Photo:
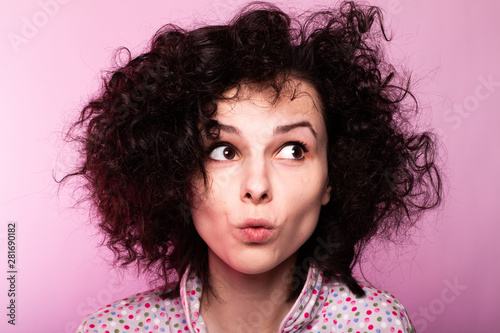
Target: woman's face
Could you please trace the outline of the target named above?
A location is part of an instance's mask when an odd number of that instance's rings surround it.
[[[329,201],[331,189],[327,185],[327,135],[316,91],[306,82],[294,80],[297,90],[293,93],[283,93],[280,99],[273,105],[270,91],[259,91],[243,85],[236,99],[219,101],[216,119],[220,126],[220,137],[215,140],[206,139],[205,145],[209,153],[205,166],[210,180],[208,190],[204,191],[201,176],[194,182],[200,194],[194,198],[192,205],[192,216],[196,230],[208,246],[210,266],[218,263],[228,269],[247,274],[258,274],[268,272],[295,254],[311,235],[316,227],[321,206]],[[227,96],[233,96],[236,91],[228,91]]]

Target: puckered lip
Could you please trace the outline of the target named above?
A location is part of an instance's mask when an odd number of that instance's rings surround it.
[[[239,226],[238,224],[238,229],[255,228],[257,228],[274,229],[274,225],[267,220],[267,219],[259,217],[260,218],[246,218]]]

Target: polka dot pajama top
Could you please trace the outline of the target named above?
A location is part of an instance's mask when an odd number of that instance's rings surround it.
[[[415,331],[403,306],[395,297],[388,293],[369,286],[362,286],[366,293],[366,297],[360,298],[351,293],[342,282],[328,280],[316,267],[310,267],[304,288],[288,314],[281,322],[279,332],[321,333],[340,332],[379,333],[384,332],[406,333]],[[143,292],[107,305],[86,317],[78,329],[78,333],[174,332],[207,333],[207,328],[199,312],[202,286],[195,274],[187,271],[181,279],[181,297],[173,299],[160,299],[158,290]],[[263,309],[263,315],[267,312]]]

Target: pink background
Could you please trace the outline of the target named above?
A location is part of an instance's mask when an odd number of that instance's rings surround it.
[[[185,23],[196,17],[198,22],[213,23],[230,16],[233,10],[243,4],[243,0],[132,1],[25,0],[0,2],[0,61],[1,65],[0,114],[1,179],[0,188],[0,305],[0,332],[73,332],[82,318],[100,305],[146,288],[147,284],[130,274],[121,275],[106,264],[110,257],[108,251],[96,249],[99,239],[88,225],[88,213],[85,208],[73,209],[72,190],[66,187],[57,195],[57,186],[52,179],[53,170],[60,177],[73,158],[70,147],[62,142],[61,133],[89,95],[100,86],[99,71],[110,66],[113,50],[120,46],[127,46],[136,54],[142,50],[146,42],[160,26],[168,22]],[[498,316],[498,284],[500,269],[498,237],[500,230],[499,204],[500,124],[500,19],[500,1],[379,0],[393,34],[391,55],[414,73],[415,92],[420,98],[424,122],[436,128],[442,138],[442,156],[446,166],[446,202],[441,210],[423,220],[411,243],[406,243],[396,251],[393,246],[378,249],[368,256],[367,275],[371,282],[396,294],[405,304],[419,332],[492,332],[494,319]],[[7,325],[7,248],[7,221],[17,221],[18,259],[17,326]],[[312,3],[327,5],[329,1],[296,0],[288,3],[299,9],[308,8]]]

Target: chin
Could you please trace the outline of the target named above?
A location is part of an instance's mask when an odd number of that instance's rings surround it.
[[[277,266],[269,265],[262,265],[254,264],[252,265],[248,265],[243,267],[239,267],[233,268],[243,274],[252,275],[257,275],[266,273],[274,269]]]
[[[293,265],[294,262],[292,257],[286,258],[282,260],[274,258],[268,258],[267,260],[261,256],[252,258],[248,257],[244,258],[243,260],[239,260],[237,265],[232,266],[232,269],[239,272],[243,274],[253,275],[264,274],[270,272],[274,270],[283,268],[283,265]]]

